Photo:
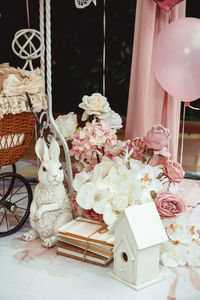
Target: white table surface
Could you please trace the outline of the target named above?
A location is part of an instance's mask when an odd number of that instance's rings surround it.
[[[90,300],[133,300],[200,300],[200,268],[181,267],[172,269],[161,266],[161,273],[166,279],[140,291],[136,291],[109,276],[108,272],[112,270],[113,264],[106,268],[100,267],[65,257],[57,255],[55,247],[51,249],[43,248],[39,239],[31,242],[25,242],[20,239],[23,232],[28,230],[30,226],[26,225],[19,231],[16,234],[0,239],[0,300],[44,300],[61,300],[59,299],[68,300],[80,300],[85,299]],[[192,216],[193,224],[200,224],[200,206],[194,209]]]

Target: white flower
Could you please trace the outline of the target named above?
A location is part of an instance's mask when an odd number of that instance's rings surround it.
[[[157,178],[157,176],[160,171],[156,168],[149,165],[143,164],[140,160],[130,159],[129,161],[131,169],[138,181],[142,189],[142,191],[140,199],[140,203],[143,203],[148,201],[152,201],[151,192],[155,192],[156,193],[160,192],[163,188],[163,186],[161,182]]]
[[[111,128],[115,129],[119,129],[122,128],[122,120],[119,114],[115,112],[112,110],[109,111],[109,112],[102,114],[96,117],[99,117],[97,118],[104,121],[108,123],[110,127]]]
[[[106,225],[107,224],[109,227],[107,228],[111,228],[111,227],[117,219],[119,215],[120,214],[115,213],[111,205],[110,204],[106,204],[108,205],[105,208],[104,214],[103,215],[103,219]]]
[[[105,207],[103,217],[104,222],[110,227],[112,226],[112,225],[116,220],[122,211],[124,211],[124,209],[128,207],[128,199],[126,194],[121,193],[116,195],[113,198],[109,199],[109,201]]]
[[[183,266],[187,263],[187,247],[184,246],[179,244],[175,245],[170,242],[167,242],[162,245],[161,254],[161,260],[164,265],[168,267],[172,267]]]
[[[184,214],[182,214],[178,217],[174,219],[169,220],[165,220],[165,225],[168,236],[172,241],[178,241],[183,244],[188,244],[194,239],[198,238],[198,235],[196,227],[191,225],[187,217],[189,215],[186,213]]]
[[[200,267],[200,240],[196,240],[195,242],[195,240],[191,242],[188,247],[188,265],[192,267]]]
[[[87,173],[84,171],[81,172],[76,174],[74,179],[73,182],[73,186],[76,192],[77,191],[78,191],[84,183],[90,179],[91,177],[91,173],[87,172],[89,173]]]
[[[55,121],[61,134],[63,135],[63,137],[67,139],[71,137],[74,133],[77,127],[77,117],[75,113],[73,112],[71,112],[66,115],[61,115],[57,117]]]
[[[82,103],[79,104],[79,107],[83,109],[84,109],[84,114],[83,112],[82,119],[83,121],[87,120],[88,116],[90,115],[94,115],[98,117],[102,114],[105,113],[109,112],[111,109],[108,102],[106,97],[103,96],[99,93],[94,93],[90,96],[85,95],[82,99]]]
[[[112,206],[114,210],[120,213],[124,211],[124,209],[128,207],[128,199],[126,194],[120,193],[122,194],[118,194],[111,199],[112,203]]]
[[[87,209],[93,209],[98,213],[103,213],[105,207],[107,202],[110,195],[110,193],[106,190],[100,190],[96,184],[89,182],[85,182],[87,183],[83,184],[77,193],[76,200],[77,202],[82,208]]]

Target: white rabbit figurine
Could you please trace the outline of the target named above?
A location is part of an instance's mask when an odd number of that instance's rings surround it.
[[[36,143],[35,151],[38,157],[41,161],[41,165],[38,172],[38,177],[39,181],[34,191],[33,200],[30,209],[30,222],[32,229],[26,233],[23,234],[22,239],[26,241],[30,241],[39,237],[42,241],[42,245],[45,247],[53,247],[56,243],[56,235],[60,227],[72,220],[72,212],[70,202],[63,183],[64,178],[64,174],[60,161],[59,163],[60,148],[54,137],[52,140],[49,149],[46,144],[44,138],[39,138]]]

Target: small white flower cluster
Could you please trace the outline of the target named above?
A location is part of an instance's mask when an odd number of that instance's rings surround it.
[[[200,267],[200,242],[199,235],[197,229],[194,225],[189,224],[188,213],[184,213],[175,219],[163,219],[164,225],[169,238],[169,241],[163,244],[161,250],[161,260],[164,265],[168,267],[174,267],[183,266],[187,264],[193,267]]]
[[[77,193],[76,201],[83,209],[92,209],[97,213],[103,215],[103,219],[106,224],[110,226],[115,222],[121,212],[126,208],[135,204],[140,204],[148,201],[152,201],[152,192],[157,193],[163,189],[163,184],[156,178],[160,172],[160,167],[154,167],[144,164],[140,161],[132,159],[123,160],[117,156],[114,161],[105,157],[102,162],[96,165],[92,171],[88,172],[83,171],[76,174],[73,183],[74,188]]]

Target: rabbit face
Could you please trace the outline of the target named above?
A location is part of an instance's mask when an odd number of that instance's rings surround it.
[[[39,181],[43,184],[47,184],[56,185],[62,183],[64,179],[64,173],[62,167],[62,166],[59,162],[52,159],[43,162],[40,167],[38,174]]]
[[[38,173],[39,182],[45,185],[56,185],[62,183],[64,179],[64,174],[61,163],[59,162],[60,148],[58,144],[54,138],[52,140],[49,149],[48,148],[45,142],[44,138],[39,138],[36,143],[35,150],[36,153],[38,157],[41,161],[42,162]]]

